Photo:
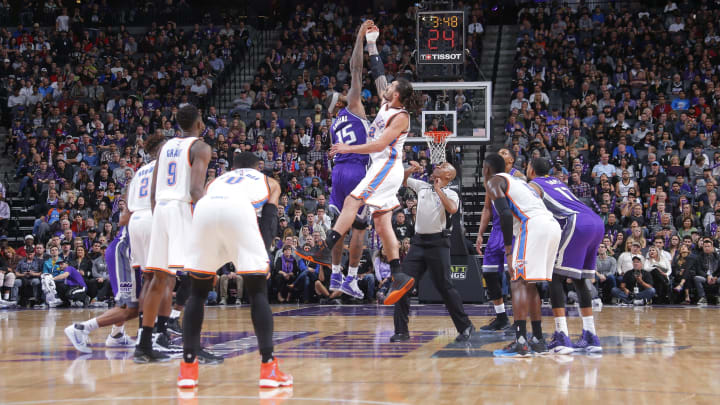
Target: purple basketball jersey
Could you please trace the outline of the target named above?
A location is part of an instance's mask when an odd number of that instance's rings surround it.
[[[342,211],[345,199],[364,178],[369,160],[369,155],[351,153],[347,154],[339,154],[334,157],[335,165],[332,172],[332,188],[329,203],[330,208],[338,214]],[[339,112],[331,127],[331,131],[333,144],[340,143],[351,145],[358,145],[365,144],[367,140],[368,122],[353,114],[344,107]],[[361,208],[358,213],[359,216],[365,208]]]
[[[560,180],[552,176],[536,177],[533,181],[543,190],[543,200],[546,206],[563,226],[562,236],[554,271],[558,274],[578,279],[583,278],[594,278],[595,272],[597,251],[604,234],[604,225],[602,219],[586,205],[576,197],[570,189]]]
[[[349,145],[361,145],[367,143],[368,121],[353,114],[345,108],[339,111],[337,116],[331,126],[332,144],[343,143]],[[361,154],[349,153],[347,154],[339,154],[334,157],[335,164],[351,162],[367,165],[369,158],[369,154]]]
[[[129,235],[126,227],[120,227],[116,237],[108,246],[105,255],[111,287],[117,304],[121,306],[126,305],[130,307],[136,307],[140,293],[142,276],[139,268],[133,269],[130,263],[130,254]]]

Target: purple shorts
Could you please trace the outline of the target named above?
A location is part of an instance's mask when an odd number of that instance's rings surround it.
[[[339,215],[343,207],[345,198],[350,194],[363,179],[365,177],[367,169],[364,164],[347,162],[338,164],[333,168],[332,175],[332,188],[329,203],[330,210],[335,212],[335,215]],[[360,217],[365,208],[363,207],[357,212]]]
[[[555,264],[554,273],[576,279],[591,279],[595,277],[597,252],[604,236],[604,225],[601,218],[594,216],[583,216],[575,215],[567,219],[563,228],[558,256]]]
[[[133,308],[137,307],[141,289],[142,281],[142,273],[140,268],[132,268],[130,261],[129,238],[124,228],[120,233],[122,235],[111,242],[106,251],[105,256],[108,269],[109,279],[115,299],[117,305]]]
[[[494,226],[492,229],[483,253],[482,273],[493,272],[500,272],[505,270],[506,263],[505,260],[505,251],[503,234],[499,226]],[[514,244],[514,237],[513,239],[513,246]]]

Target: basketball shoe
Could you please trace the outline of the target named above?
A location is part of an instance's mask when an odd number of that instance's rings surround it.
[[[180,366],[180,371],[178,377],[177,384],[178,388],[189,389],[195,388],[198,384],[199,370],[199,363],[197,359],[191,363],[187,363],[181,359]]]
[[[169,356],[159,351],[152,349],[149,350],[141,348],[140,346],[136,346],[133,356],[133,362],[140,364],[153,363],[166,362],[172,360]]]
[[[117,337],[113,337],[110,333],[107,338],[105,342],[106,347],[132,347],[135,343],[127,334],[123,333]]]
[[[312,252],[312,254],[305,252],[301,249],[299,249],[294,253],[301,258],[323,266],[331,266],[331,250],[327,246],[325,242],[321,242]]]
[[[166,324],[166,326],[167,330],[173,333],[178,335],[182,335],[182,328],[180,324],[179,323],[179,318],[169,318]]]
[[[502,349],[496,350],[492,353],[496,357],[530,357],[530,351],[526,337],[521,336],[512,342]]]
[[[602,347],[599,340],[598,336],[586,330],[583,330],[580,339],[574,343],[575,350],[580,351],[584,351],[590,353],[597,353],[602,352]]]
[[[346,276],[340,288],[342,292],[354,298],[359,299],[364,299],[364,293],[359,289],[357,277],[353,276]]]
[[[344,282],[344,278],[343,273],[340,272],[336,273],[332,273],[330,279],[330,285],[329,290],[332,291],[336,291],[341,290],[341,288]]]
[[[392,282],[391,286],[383,303],[385,305],[393,305],[401,299],[405,294],[411,290],[415,282],[414,278],[402,272],[398,272],[392,275]]]
[[[272,361],[265,363],[261,363],[261,370],[259,384],[260,388],[273,388],[291,386],[293,385],[293,377],[289,374],[283,373],[279,368],[279,362],[275,357]]]
[[[555,331],[552,337],[552,339],[548,346],[548,348],[552,353],[565,355],[570,354],[574,351],[574,346],[570,339],[564,332],[560,331]]]
[[[486,325],[481,327],[480,330],[484,332],[494,332],[503,331],[511,327],[509,320],[506,313],[502,313],[497,315],[490,323]]]
[[[162,352],[175,352],[182,351],[182,347],[177,345],[172,344],[168,332],[162,333],[153,333],[153,349]]]
[[[546,343],[544,338],[542,339],[537,339],[534,335],[529,341],[529,346],[533,353],[537,355],[544,355],[550,353]]]
[[[78,326],[83,327],[79,324],[71,324],[63,330],[65,334],[76,350],[77,350],[83,353],[92,353],[92,350],[88,347],[89,339],[89,332],[82,328],[78,328]]]
[[[197,352],[197,358],[199,363],[205,365],[213,365],[222,364],[224,361],[224,357],[216,355],[207,351],[206,349],[202,348]]]

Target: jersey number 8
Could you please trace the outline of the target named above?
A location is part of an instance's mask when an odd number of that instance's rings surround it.
[[[174,162],[170,162],[168,166],[168,170],[167,183],[168,186],[174,186],[176,183],[176,174],[177,164]]]

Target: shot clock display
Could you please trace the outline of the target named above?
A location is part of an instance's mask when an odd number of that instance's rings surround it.
[[[465,55],[465,28],[463,12],[455,11],[429,11],[427,12],[418,12],[417,17],[417,64],[463,64]]]

